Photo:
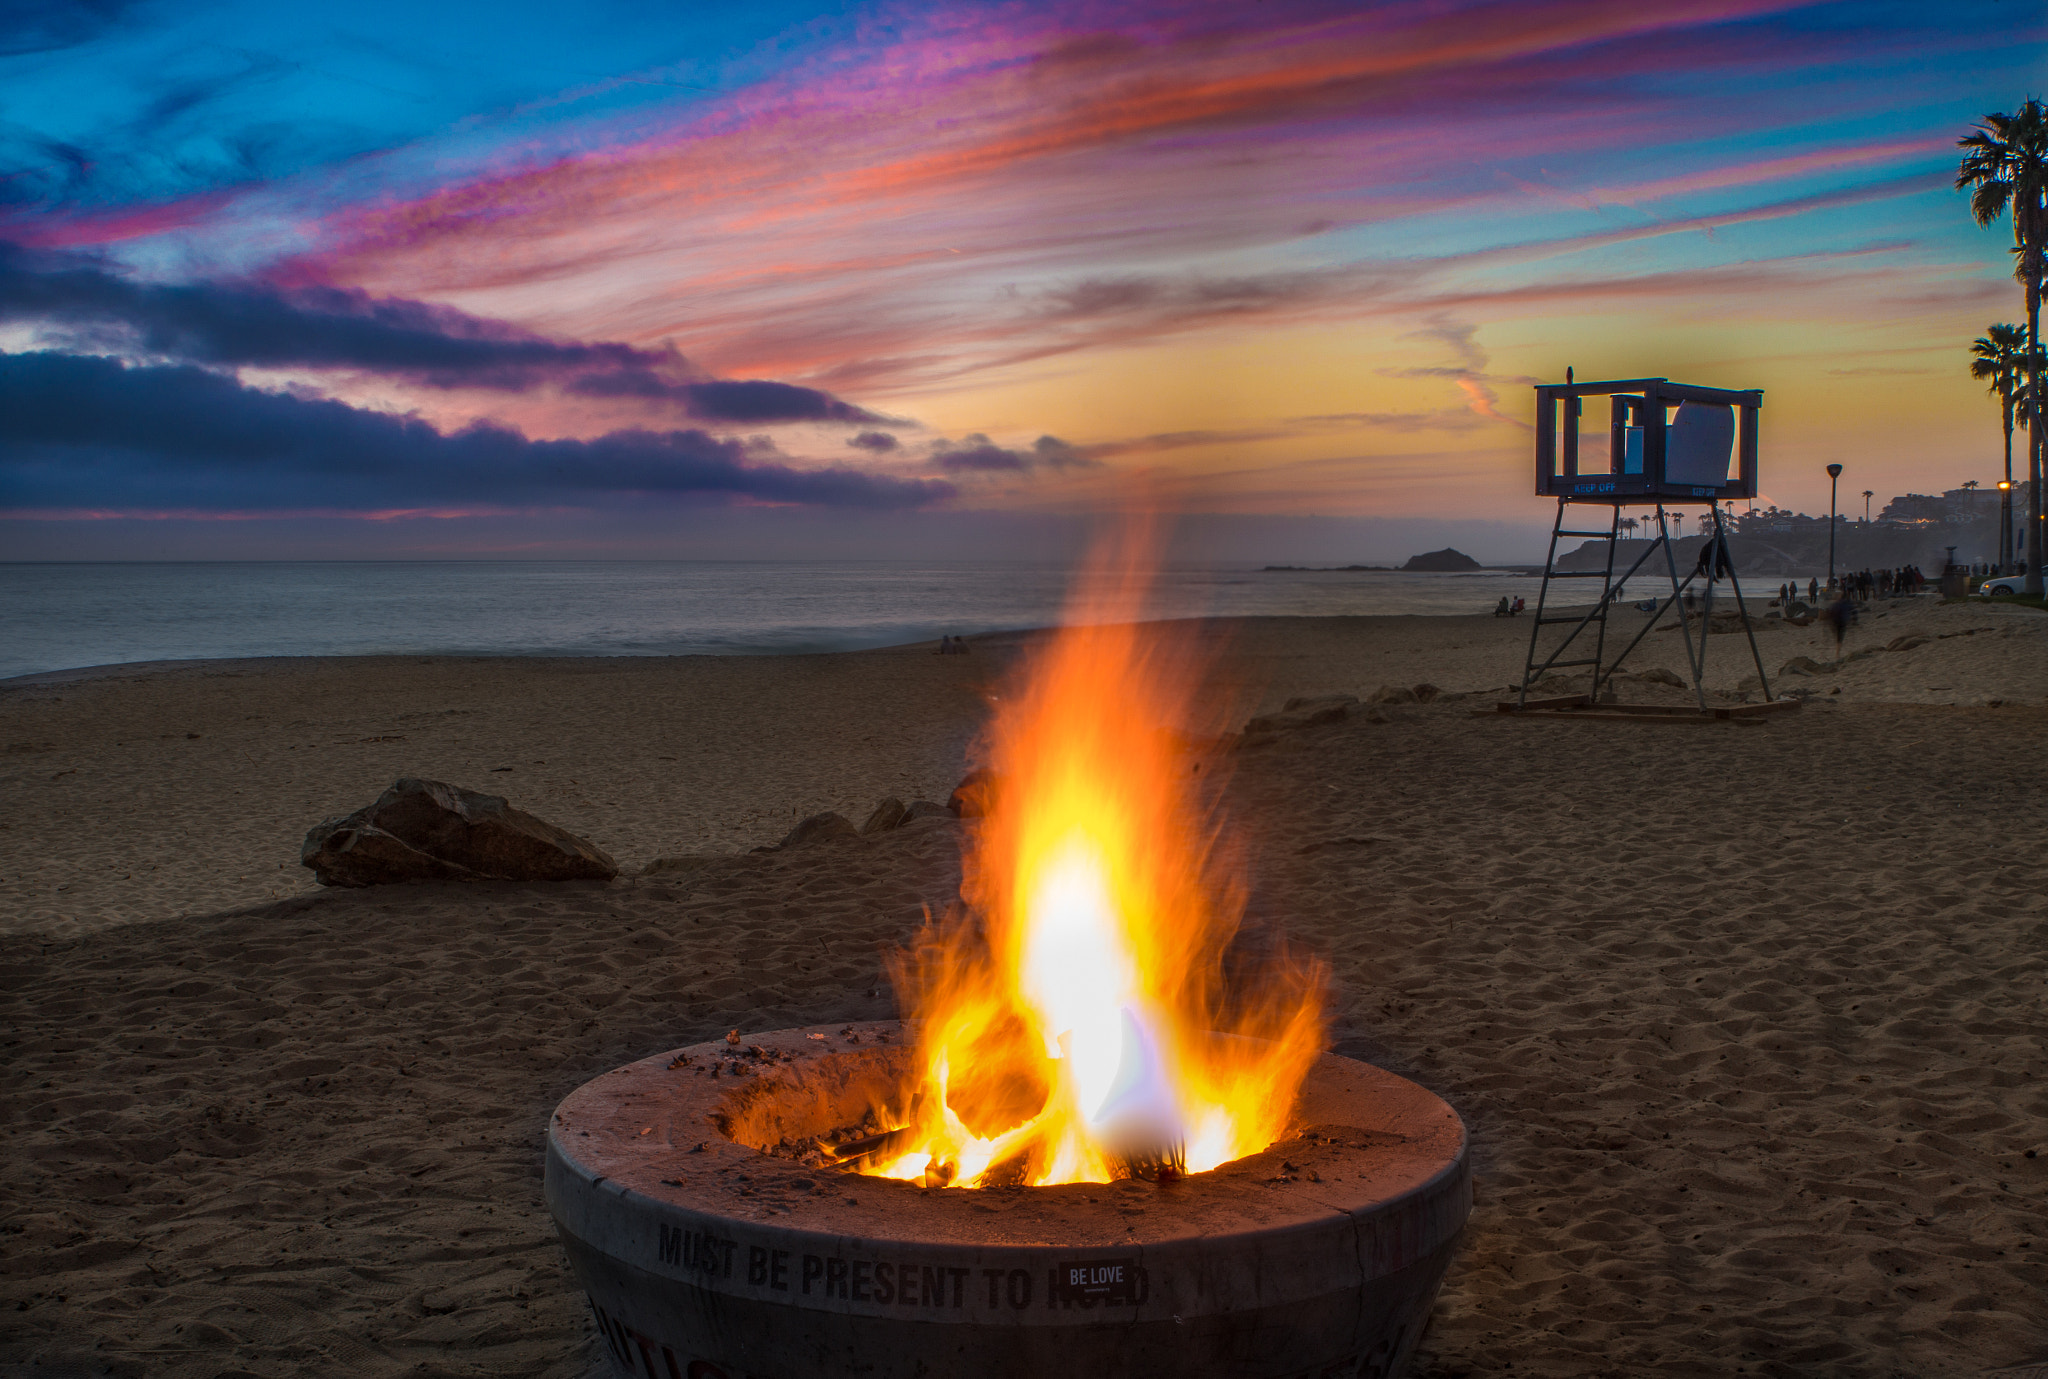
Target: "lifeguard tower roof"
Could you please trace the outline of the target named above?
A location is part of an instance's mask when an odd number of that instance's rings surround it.
[[[1757,422],[1763,390],[1734,391],[1672,382],[1665,377],[1536,385],[1536,494],[1576,502],[1687,504],[1754,498],[1758,492]],[[1582,446],[1585,397],[1610,398],[1607,443]]]

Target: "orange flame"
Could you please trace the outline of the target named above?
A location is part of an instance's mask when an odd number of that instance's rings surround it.
[[[865,1171],[937,1185],[1047,1184],[1204,1170],[1260,1150],[1282,1134],[1301,1080],[1323,1043],[1320,967],[1284,957],[1247,981],[1225,969],[1245,900],[1202,794],[1201,766],[1172,727],[1199,726],[1200,663],[1160,625],[1135,626],[1149,578],[1132,558],[1091,562],[1064,627],[1030,658],[984,734],[979,819],[966,852],[962,908],[946,925],[932,925],[895,964],[896,985],[918,1029],[917,1083],[901,1128]]]

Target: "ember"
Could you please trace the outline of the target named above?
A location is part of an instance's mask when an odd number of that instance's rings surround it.
[[[896,978],[918,1032],[916,1088],[887,1130],[826,1151],[877,1176],[964,1187],[1165,1178],[1208,1169],[1263,1149],[1283,1132],[1298,1089],[1322,1042],[1321,970],[1307,961],[1277,963],[1250,989],[1226,987],[1223,958],[1239,922],[1244,887],[1230,870],[1176,729],[1200,728],[1200,664],[1157,630],[1138,630],[1148,579],[1139,560],[1097,560],[1084,575],[1066,626],[1027,666],[1019,684],[1000,698],[965,814],[979,817],[965,858],[964,908],[898,959]]]

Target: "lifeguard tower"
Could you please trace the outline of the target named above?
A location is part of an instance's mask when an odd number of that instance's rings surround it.
[[[1557,510],[1521,684],[1515,700],[1499,704],[1501,712],[1583,717],[1723,718],[1783,707],[1774,701],[1726,539],[1721,503],[1755,497],[1758,491],[1758,422],[1762,390],[1731,391],[1650,378],[1577,383],[1568,371],[1566,383],[1536,385],[1536,494],[1557,499]],[[1675,608],[1687,655],[1697,710],[1603,702],[1603,692],[1630,653]],[[1704,666],[1717,592],[1725,583],[1763,685],[1762,704],[1712,706],[1704,687]],[[1611,660],[1606,659],[1606,635],[1619,590],[1659,556],[1670,585],[1632,637]],[[1617,578],[1615,563],[1627,507],[1650,507],[1656,531],[1649,544]],[[1672,529],[1688,506],[1704,506],[1711,515],[1706,544],[1682,573],[1672,543],[1682,532]],[[1588,610],[1557,614],[1550,612],[1553,581],[1602,579],[1599,599]],[[1588,667],[1593,683],[1587,694],[1531,698],[1531,691],[1546,673]],[[1601,569],[1558,569],[1560,541],[1570,538],[1606,543]],[[1609,399],[1606,444],[1583,445],[1585,398]],[[1574,515],[1605,508],[1604,528]],[[1545,649],[1545,628],[1566,627],[1565,633]],[[1698,593],[1696,611],[1686,596]]]

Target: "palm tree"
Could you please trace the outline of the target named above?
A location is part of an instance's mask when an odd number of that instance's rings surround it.
[[[2015,406],[2026,370],[2026,332],[2019,326],[2002,323],[1989,326],[1986,335],[1972,343],[1971,377],[1989,383],[1988,391],[2001,400],[2004,426],[2005,461],[2001,516],[2002,528],[1999,550],[2000,573],[2008,573],[2014,554],[2010,549],[2011,514],[2012,444]]]
[[[2028,316],[2028,363],[2041,352],[2040,321],[2043,255],[2048,246],[2048,111],[2038,99],[2029,99],[2014,114],[1991,114],[1957,145],[1964,150],[1955,184],[1958,189],[1971,191],[1971,213],[1981,228],[2011,213],[2019,276],[2025,288]],[[2043,595],[2042,455],[2040,369],[2030,367],[2027,390],[2030,489],[2026,593],[2037,598]]]
[[[1862,493],[1866,500],[1866,510],[1865,523],[1868,524],[1870,520],[1870,502],[1874,495],[1874,490],[1864,490]]]

